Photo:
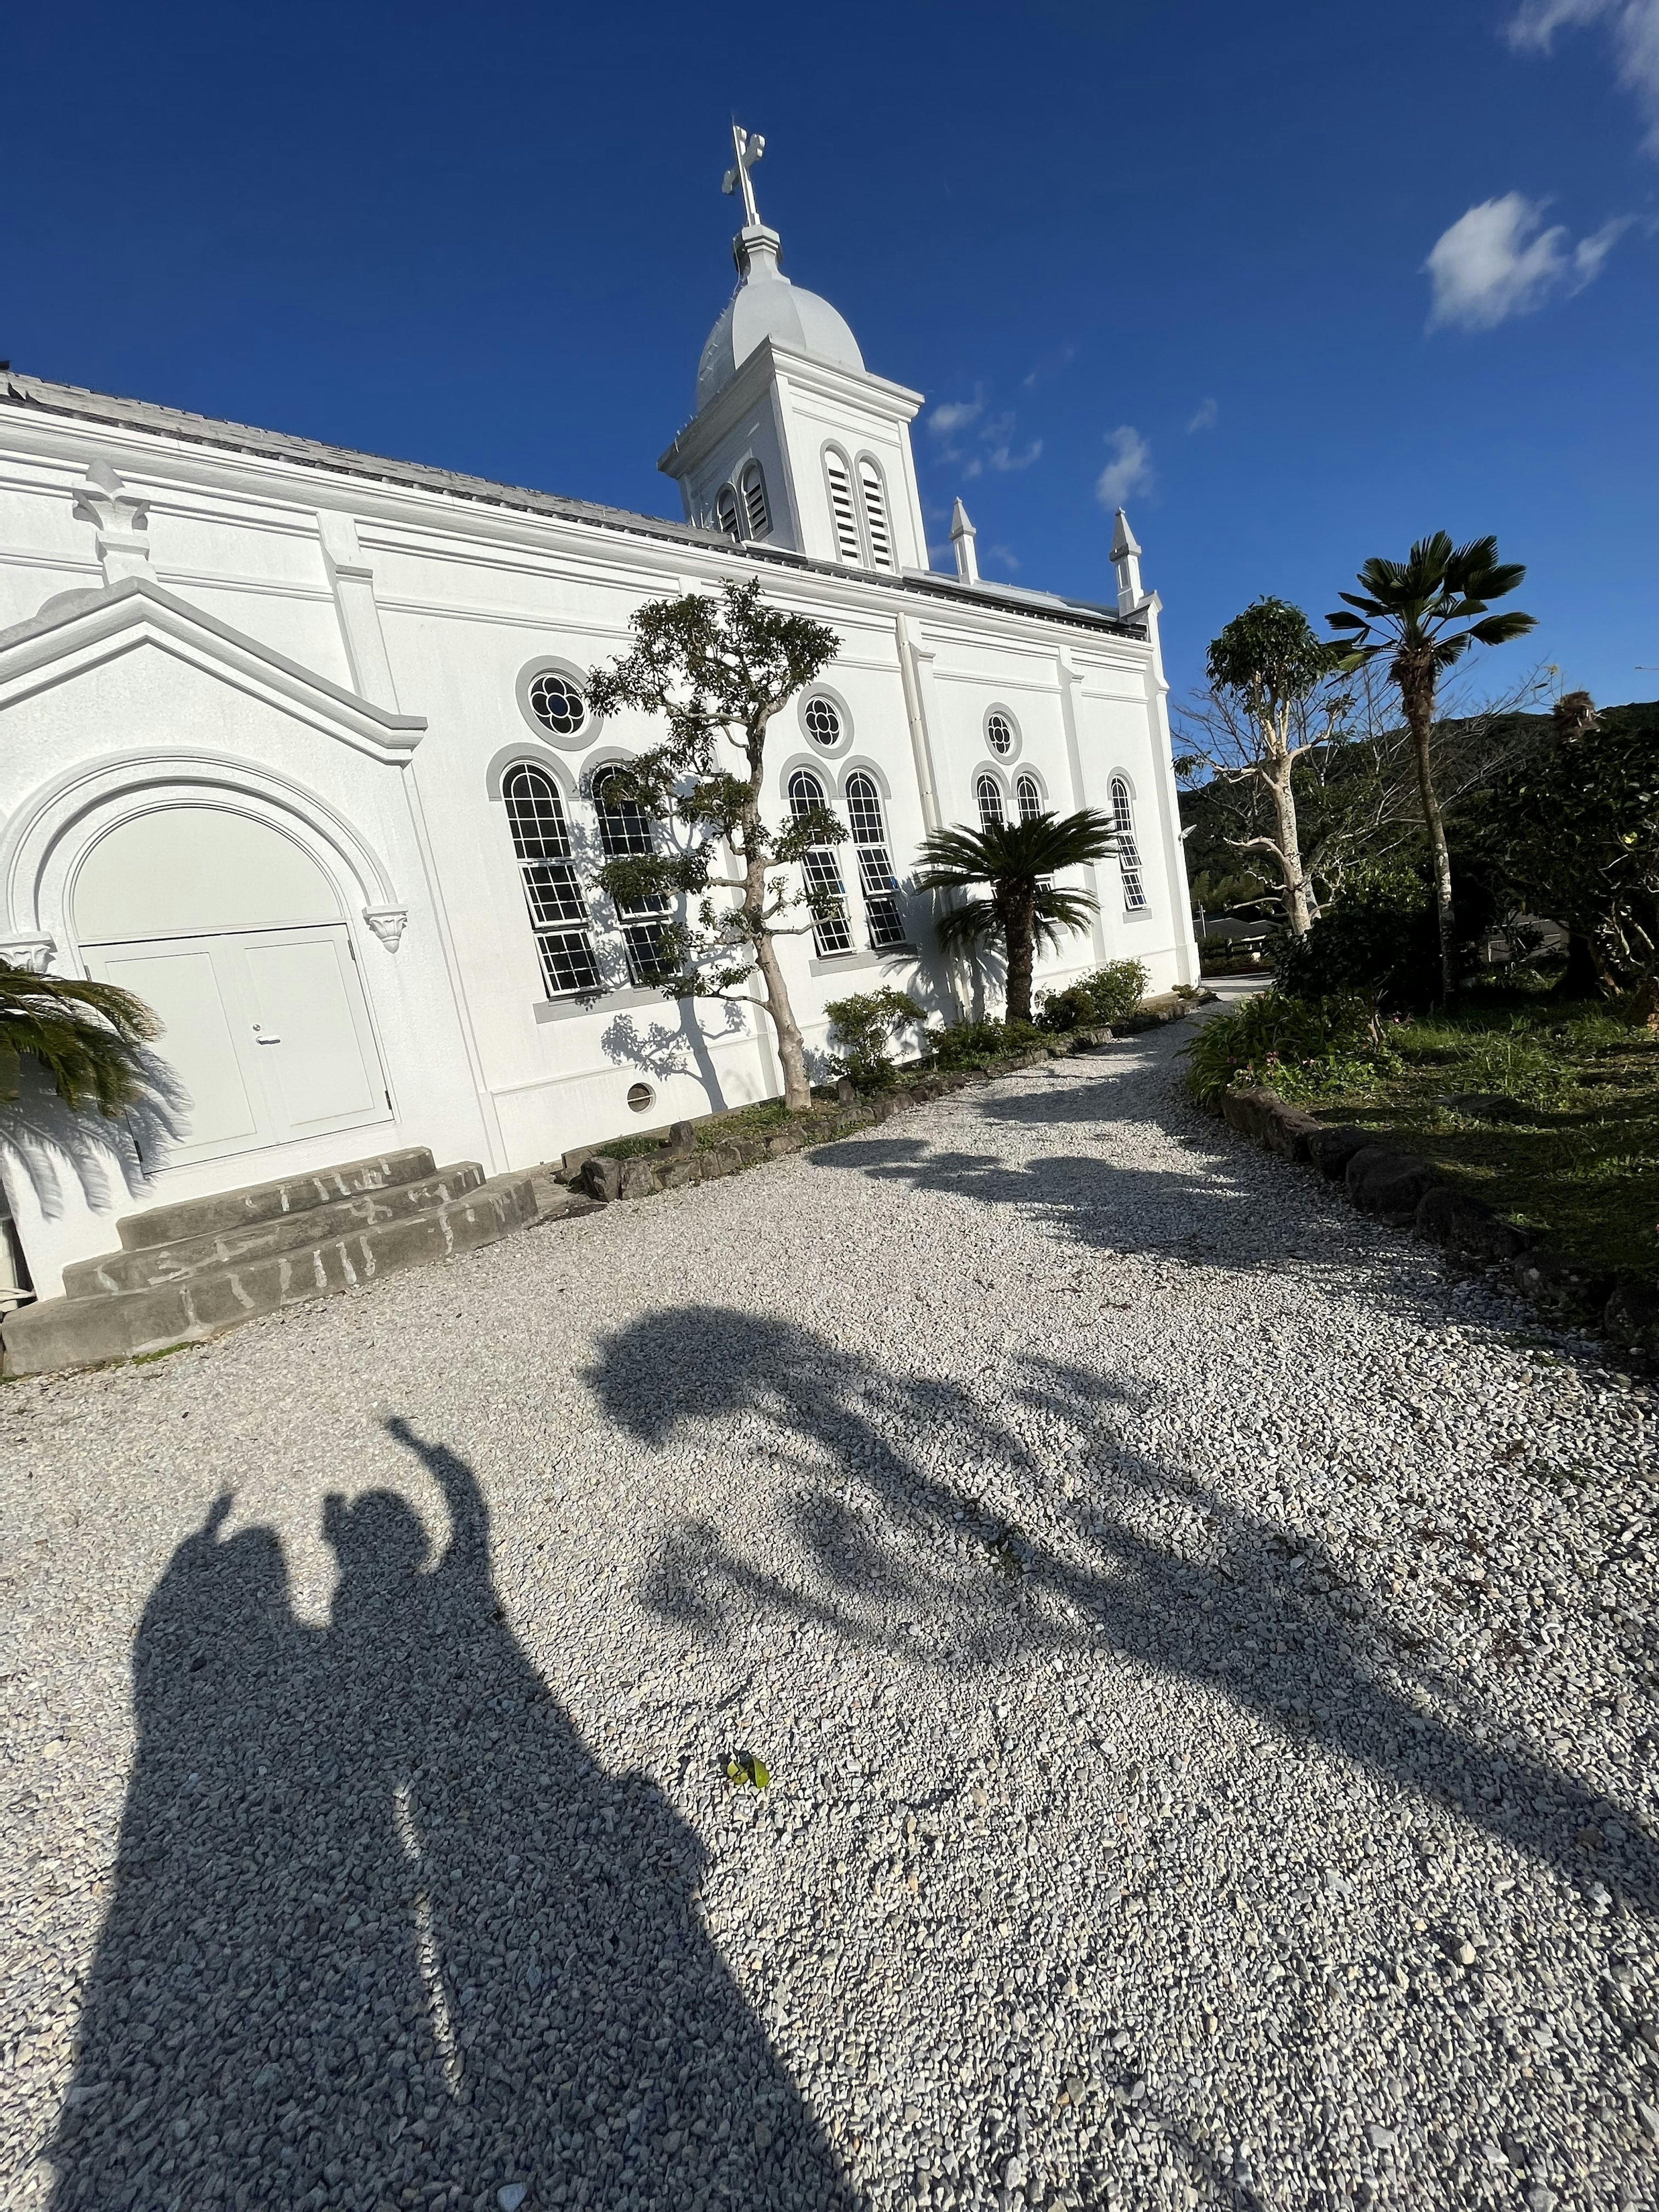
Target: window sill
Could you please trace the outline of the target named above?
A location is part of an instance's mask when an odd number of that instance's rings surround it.
[[[917,946],[907,942],[882,948],[878,951],[854,951],[825,957],[813,956],[809,962],[809,972],[814,976],[878,969],[885,963],[900,960],[915,961],[919,957]]]
[[[648,1005],[665,1006],[670,1004],[658,990],[632,987],[588,999],[564,998],[533,1002],[534,1020],[541,1024],[600,1015]]]

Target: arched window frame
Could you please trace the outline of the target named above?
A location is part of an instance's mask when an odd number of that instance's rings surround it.
[[[859,454],[854,472],[858,492],[859,511],[866,564],[878,570],[896,574],[897,564],[893,531],[891,506],[884,469],[874,455],[867,452]]]
[[[737,489],[729,482],[720,487],[715,499],[715,517],[718,528],[735,542],[741,542],[744,535],[741,504]]]
[[[838,857],[833,846],[810,847],[801,858],[802,879],[809,899],[814,903],[813,933],[816,952],[820,958],[837,957],[854,950],[848,914],[845,887]],[[829,811],[830,802],[823,781],[814,769],[798,766],[787,775],[786,793],[792,817],[798,821],[817,807]]]
[[[981,769],[975,776],[974,788],[975,801],[982,831],[1007,825],[1007,794],[1000,780],[988,770]]]
[[[1109,788],[1113,823],[1119,836],[1118,855],[1126,914],[1146,911],[1149,904],[1145,886],[1144,868],[1134,832],[1133,790],[1126,775],[1118,771],[1111,776]]]
[[[1014,793],[1016,812],[1020,822],[1028,822],[1048,811],[1047,801],[1038,778],[1029,769],[1022,769],[1014,778]]]
[[[602,988],[593,946],[591,915],[578,878],[569,828],[567,793],[545,763],[520,758],[506,768],[501,780],[501,795],[549,1000],[595,996]]]
[[[635,800],[606,803],[604,794],[606,784],[627,766],[622,759],[610,759],[595,767],[587,780],[588,796],[593,809],[601,850],[605,860],[650,855],[655,849],[650,819]],[[629,901],[611,898],[626,954],[630,982],[641,988],[654,981],[662,971],[661,941],[671,901],[659,893]]]
[[[856,854],[866,915],[867,941],[872,951],[905,944],[906,933],[898,905],[898,885],[891,865],[884,811],[884,798],[879,783],[869,768],[860,767],[850,770],[842,782],[842,798]]]
[[[823,465],[830,527],[837,559],[854,566],[866,565],[860,524],[856,473],[846,453],[837,446],[827,445],[823,448]]]
[[[750,539],[762,539],[770,535],[773,525],[763,469],[758,459],[750,459],[741,471],[738,484],[738,499],[744,537]]]

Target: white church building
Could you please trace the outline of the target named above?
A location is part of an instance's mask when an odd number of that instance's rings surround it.
[[[777,815],[821,794],[851,835],[817,860],[842,890],[842,908],[782,950],[808,1047],[824,1051],[826,1001],[891,982],[946,1019],[976,1010],[933,945],[926,902],[905,891],[919,840],[940,825],[1094,806],[1128,832],[1122,857],[1091,872],[1098,918],[1040,968],[1040,986],[1126,956],[1143,959],[1160,988],[1196,978],[1153,597],[1142,591],[1135,541],[1118,519],[1115,603],[1099,606],[982,580],[959,503],[953,572],[931,570],[910,433],[922,396],[870,370],[843,316],[782,273],[779,235],[760,222],[740,140],[738,286],[702,350],[693,414],[659,461],[680,489],[685,519],[668,521],[0,371],[0,958],[42,971],[119,982],[157,1011],[173,1094],[165,1111],[115,1124],[68,1115],[37,1088],[0,1113],[0,1178],[36,1292],[57,1293],[65,1265],[111,1250],[118,1217],[405,1146],[503,1174],[601,1139],[781,1092],[769,1024],[757,1007],[675,1004],[632,981],[629,926],[596,884],[598,866],[643,831],[636,811],[604,802],[605,771],[660,734],[633,717],[600,722],[586,703],[590,672],[629,649],[630,617],[646,601],[758,577],[767,601],[833,626],[840,653],[771,733]]]

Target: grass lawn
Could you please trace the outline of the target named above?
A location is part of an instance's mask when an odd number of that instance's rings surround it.
[[[1567,1005],[1514,993],[1469,1011],[1404,1024],[1389,1033],[1402,1064],[1399,1073],[1310,1103],[1320,1118],[1372,1127],[1431,1161],[1515,1221],[1538,1230],[1550,1246],[1565,1255],[1654,1279],[1659,1266],[1659,1035],[1630,1028],[1600,1005]],[[1449,1099],[1473,1093],[1509,1102],[1508,1107],[1454,1107]]]

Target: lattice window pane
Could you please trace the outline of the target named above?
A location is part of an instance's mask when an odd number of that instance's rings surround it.
[[[1016,781],[1016,793],[1021,821],[1028,823],[1037,818],[1043,811],[1040,790],[1034,778],[1023,775]]]
[[[851,478],[846,464],[839,454],[833,452],[825,454],[825,470],[832,522],[839,558],[858,565],[861,560],[861,549]]]
[[[557,923],[587,924],[588,913],[574,867],[568,864],[550,862],[529,862],[522,865],[526,898],[532,922],[538,927]]]
[[[568,858],[570,847],[562,800],[556,789],[543,771],[527,766],[512,769],[503,785],[503,794],[517,857],[522,861],[548,858]]]
[[[873,564],[877,568],[890,570],[895,566],[883,478],[876,465],[867,459],[860,463],[860,478],[866,523]]]
[[[599,979],[589,930],[587,908],[570,856],[570,844],[562,802],[556,787],[543,770],[526,764],[510,771],[503,784],[503,796],[548,994],[556,998],[599,989]]]
[[[802,868],[808,896],[819,908],[814,917],[814,939],[820,957],[852,951],[853,942],[847,911],[844,885],[836,857],[830,848],[814,848],[803,855]]]
[[[809,771],[798,770],[791,777],[787,790],[793,816],[798,820],[824,805],[823,787],[817,777]]]
[[[1119,835],[1119,857],[1126,911],[1139,911],[1147,908],[1142,864],[1133,828],[1133,804],[1127,782],[1121,778],[1114,778],[1110,786],[1114,823]]]
[[[1005,814],[1001,790],[990,776],[982,776],[976,781],[975,797],[982,829],[987,831],[1005,827]]]
[[[665,925],[659,921],[643,920],[624,920],[622,928],[630,979],[638,987],[658,981],[664,969],[661,947]],[[636,908],[618,910],[632,915],[643,910]],[[665,910],[666,901],[661,902],[661,910]]]
[[[599,977],[590,937],[585,930],[536,933],[549,997],[557,997],[599,991]]]
[[[874,949],[905,942],[905,933],[897,902],[897,885],[886,848],[878,845],[860,845],[857,852],[870,945]]]
[[[742,489],[743,507],[750,538],[759,538],[769,534],[771,528],[769,506],[763,472],[758,464],[751,464],[744,472]]]
[[[878,788],[869,776],[860,774],[849,777],[846,788],[848,819],[855,842],[861,843],[881,843],[884,835]]]

